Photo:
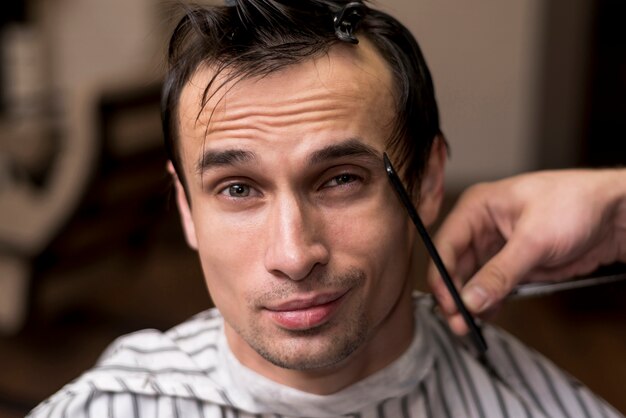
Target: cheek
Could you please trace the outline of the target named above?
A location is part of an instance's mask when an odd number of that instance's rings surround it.
[[[375,327],[389,317],[390,313],[402,300],[408,301],[407,292],[411,292],[409,267],[411,259],[413,236],[403,212],[394,210],[394,205],[384,202],[341,223],[339,221],[334,229],[338,244],[336,248],[342,248],[345,261],[340,264],[354,266],[363,270],[366,274],[367,280],[358,295],[362,306],[366,307],[365,314],[371,326]]]
[[[352,259],[341,264],[351,263],[364,268],[371,281],[368,285],[375,286],[382,280],[388,280],[401,272],[406,273],[405,268],[411,255],[412,243],[413,238],[408,227],[407,218],[401,207],[395,203],[393,194],[384,194],[384,198],[375,200],[363,206],[356,208],[352,208],[343,215],[328,216],[332,221],[327,222],[327,228],[330,232],[329,235],[333,237],[334,255],[338,257],[346,257]]]
[[[229,219],[213,217],[206,214],[195,221],[198,238],[198,252],[208,290],[215,305],[225,314],[230,310],[247,306],[243,296],[248,293],[257,285],[254,277],[262,277],[255,269],[259,269],[259,254],[261,250],[258,229],[253,221],[249,219]]]

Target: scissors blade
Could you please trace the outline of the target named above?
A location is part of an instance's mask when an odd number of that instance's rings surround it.
[[[509,298],[521,298],[546,295],[561,291],[611,283],[618,282],[626,279],[626,273],[608,275],[587,277],[567,281],[551,282],[528,283],[519,285],[509,294]]]

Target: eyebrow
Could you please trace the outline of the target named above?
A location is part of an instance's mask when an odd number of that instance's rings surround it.
[[[206,151],[201,157],[196,166],[197,172],[201,173],[211,168],[216,167],[247,163],[256,160],[256,155],[252,152],[244,150],[232,149],[220,151]]]
[[[362,156],[382,162],[382,157],[378,151],[374,148],[361,142],[361,140],[357,138],[350,138],[341,142],[327,146],[312,153],[307,159],[309,165],[315,165],[325,161],[345,157],[349,157]]]
[[[319,164],[325,161],[347,157],[364,156],[371,159],[382,162],[382,158],[376,149],[363,143],[359,138],[350,138],[341,142],[329,145],[312,153],[307,159],[308,165],[314,165]],[[197,173],[202,173],[211,168],[247,163],[257,160],[256,155],[251,151],[235,149],[230,149],[219,151],[206,151],[201,157],[196,166]]]

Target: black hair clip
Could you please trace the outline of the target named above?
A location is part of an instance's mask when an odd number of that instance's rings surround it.
[[[354,35],[358,25],[366,13],[367,8],[362,2],[350,2],[335,14],[333,21],[334,24],[335,34],[339,40],[357,45],[358,40]]]

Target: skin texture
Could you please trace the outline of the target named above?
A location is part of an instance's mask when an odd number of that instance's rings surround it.
[[[608,170],[570,170],[537,172],[518,176],[496,182],[476,185],[466,191],[440,228],[435,240],[445,264],[461,286],[465,283],[461,295],[469,310],[476,314],[491,313],[519,282],[563,280],[590,273],[599,266],[619,261],[626,262],[626,170]],[[431,267],[428,279],[443,311],[447,315],[451,328],[459,334],[467,333],[467,328],[437,273]]]
[[[394,114],[390,71],[368,41],[363,39],[357,46],[337,45],[326,54],[262,78],[243,79],[218,92],[201,112],[202,91],[212,74],[210,68],[201,68],[183,90],[179,115],[182,160],[191,202],[187,202],[180,181],[176,181],[178,202],[188,243],[198,251],[207,286],[214,302],[224,316],[227,341],[238,360],[263,376],[298,389],[319,394],[333,393],[386,366],[406,350],[413,336],[411,268],[415,242],[414,230],[388,181],[382,161]],[[441,199],[445,150],[441,140],[435,142],[423,180],[418,206],[426,224],[435,220]]]

